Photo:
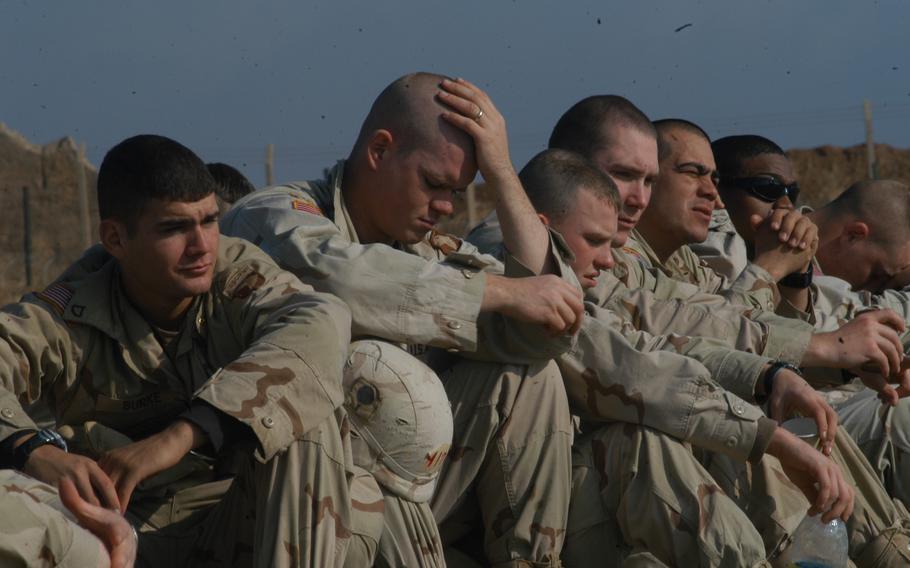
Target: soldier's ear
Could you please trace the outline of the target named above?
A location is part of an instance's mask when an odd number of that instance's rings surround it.
[[[548,218],[545,214],[541,213],[536,214],[540,220],[544,225],[548,227],[550,226],[550,222]]]
[[[388,130],[380,129],[373,132],[368,142],[366,150],[367,152],[367,163],[370,168],[375,171],[379,168],[383,160],[387,157],[389,150],[392,145],[393,139],[392,135]]]
[[[125,246],[128,235],[124,224],[113,219],[106,219],[101,221],[99,228],[99,233],[100,241],[104,248],[113,256],[118,259],[122,258],[125,253]]]
[[[868,224],[856,220],[848,222],[845,227],[844,232],[847,237],[848,241],[855,241],[864,239],[868,237],[870,230]]]

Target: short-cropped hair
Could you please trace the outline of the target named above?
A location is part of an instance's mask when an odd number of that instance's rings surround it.
[[[741,175],[742,162],[753,157],[766,154],[785,155],[784,150],[771,140],[757,135],[737,135],[720,138],[712,142],[711,145],[718,171],[725,178],[737,177]]]
[[[255,191],[255,186],[237,169],[227,164],[218,162],[205,164],[207,168],[217,184],[216,193],[219,198],[227,203],[232,204],[246,195]]]
[[[619,141],[606,139],[606,133],[612,125],[623,125],[630,126],[656,137],[656,132],[649,118],[629,100],[617,95],[594,95],[586,98],[576,103],[560,117],[550,136],[548,147],[573,151],[589,158],[596,151]]]
[[[97,187],[99,214],[101,219],[117,219],[132,228],[150,200],[193,202],[202,199],[216,191],[216,183],[199,157],[188,148],[173,140],[162,136],[145,134],[132,137],[121,142],[108,151],[103,160],[98,174]]]
[[[530,201],[537,211],[554,220],[560,219],[573,211],[576,205],[578,192],[582,190],[590,191],[597,197],[609,203],[614,210],[620,210],[620,200],[618,191],[614,181],[583,156],[574,152],[558,149],[547,149],[534,156],[520,172],[519,177]]]

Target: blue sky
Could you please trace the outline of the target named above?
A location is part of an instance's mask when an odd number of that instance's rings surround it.
[[[788,148],[856,144],[864,139],[861,104],[865,97],[873,103],[876,141],[910,148],[910,3],[899,0],[864,2],[841,0],[567,1],[353,2],[128,1],[44,2],[0,0],[0,120],[38,144],[68,135],[87,145],[89,158],[97,165],[108,147],[133,134],[147,131],[177,138],[209,161],[225,161],[241,168],[256,184],[262,184],[265,145],[275,143],[276,181],[310,178],[347,153],[373,97],[391,80],[413,70],[428,70],[462,76],[486,88],[509,122],[513,160],[518,168],[544,145],[557,117],[575,101],[595,93],[615,93],[627,96],[653,118],[682,117],[697,121],[714,136],[738,133],[763,133]]]

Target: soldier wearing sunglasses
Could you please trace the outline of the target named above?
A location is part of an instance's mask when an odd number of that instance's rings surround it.
[[[806,285],[811,294],[811,306],[802,317],[815,325],[818,330],[830,330],[870,308],[885,307],[896,311],[905,322],[910,322],[910,291],[903,280],[910,271],[910,187],[894,181],[874,181],[854,184],[833,201],[815,211],[802,206],[806,218],[817,225],[819,245]],[[791,163],[779,146],[760,136],[733,136],[716,140],[712,146],[721,175],[720,192],[727,209],[715,211],[707,241],[692,248],[718,272],[734,278],[754,257],[753,236],[748,218],[797,207],[799,190]],[[882,408],[874,390],[862,390],[856,385],[849,385],[826,394],[837,411],[842,424],[866,453],[892,495],[908,503],[910,492],[910,403],[888,399],[897,406]],[[793,315],[800,311],[784,302],[779,312]],[[909,392],[901,387],[897,393],[904,397]],[[909,339],[903,338],[905,350]]]

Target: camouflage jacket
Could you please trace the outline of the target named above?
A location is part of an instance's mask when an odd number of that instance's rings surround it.
[[[856,291],[844,280],[824,274],[817,261],[813,261],[815,269],[810,295],[813,310],[807,314],[784,301],[779,306],[778,313],[790,317],[796,317],[807,321],[820,331],[832,331],[861,312],[873,308],[889,308],[898,313],[910,325],[910,287],[899,290],[887,290],[880,294],[873,294],[867,291]],[[734,278],[750,266],[745,241],[739,236],[726,210],[716,210],[713,215],[708,237],[705,242],[692,246],[693,250],[708,264],[728,278]],[[904,337],[905,348],[910,342],[910,333]],[[802,212],[812,211],[807,207],[801,207]]]
[[[196,297],[178,334],[163,347],[151,326],[125,296],[117,263],[97,246],[61,279],[41,292],[30,294],[0,310],[0,439],[35,425],[22,408],[40,399],[47,403],[59,424],[79,425],[93,420],[137,440],[164,428],[199,399],[248,426],[258,441],[257,457],[264,462],[331,415],[342,404],[341,373],[350,339],[350,313],[340,300],[316,292],[282,269],[255,247],[238,239],[221,239],[211,291]]]
[[[608,271],[599,277],[598,293],[587,295],[585,318],[575,348],[557,359],[573,411],[587,423],[618,421],[641,424],[708,450],[721,452],[741,460],[760,458],[774,430],[774,423],[763,416],[760,409],[747,401],[754,401],[755,382],[769,358],[735,349],[719,340],[658,331],[653,335],[641,329],[642,324],[654,328],[667,323],[696,328],[700,325],[710,325],[720,333],[740,334],[759,333],[762,337],[741,341],[764,346],[765,329],[758,323],[737,331],[733,322],[746,318],[715,318],[711,310],[701,307],[689,307],[682,303],[650,299],[647,294],[629,290]],[[468,235],[468,239],[477,239],[487,253],[501,251],[501,235],[495,215],[490,215]],[[623,299],[642,298],[642,310],[633,304],[623,304]],[[670,321],[664,316],[675,308]],[[615,291],[616,295],[604,294],[607,290]]]
[[[750,264],[733,279],[728,279],[716,272],[696,255],[686,244],[677,250],[662,264],[657,255],[644,238],[637,230],[633,230],[622,251],[639,261],[646,270],[657,270],[672,278],[698,286],[702,292],[719,295],[732,303],[755,309],[773,312],[780,300],[780,295],[776,283],[768,272],[757,266]]]
[[[318,289],[335,294],[349,304],[353,317],[354,337],[371,336],[414,346],[425,345],[461,351],[463,355],[478,359],[517,363],[550,359],[566,351],[573,344],[571,337],[552,338],[542,326],[523,324],[493,313],[480,312],[488,272],[515,277],[532,275],[530,271],[513,258],[508,258],[504,264],[460,239],[431,230],[419,244],[393,247],[383,244],[361,244],[343,199],[341,189],[345,161],[340,161],[323,180],[290,183],[257,191],[237,202],[221,224],[223,233],[245,238],[259,245],[281,265]],[[561,262],[565,250],[554,240],[552,247],[563,277],[576,284],[574,273]]]

